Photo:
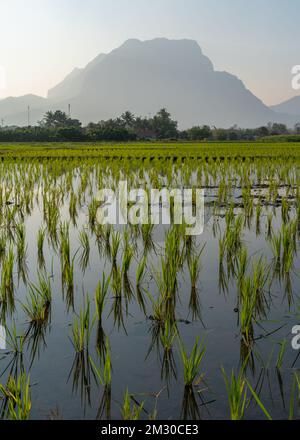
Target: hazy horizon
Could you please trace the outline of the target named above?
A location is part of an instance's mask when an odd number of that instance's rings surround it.
[[[76,67],[83,67],[100,53],[108,53],[130,38],[145,40],[161,37],[172,39],[186,38],[196,40],[205,54],[211,59],[216,70],[223,70],[238,76],[251,91],[268,105],[276,104],[299,94],[291,86],[291,67],[300,63],[299,46],[297,35],[300,4],[297,0],[290,0],[284,3],[278,0],[266,0],[262,5],[259,0],[255,0],[250,4],[245,0],[233,0],[221,3],[216,0],[155,0],[150,3],[145,0],[132,0],[129,5],[125,0],[115,0],[112,6],[101,0],[88,0],[83,3],[78,0],[29,0],[25,3],[20,0],[1,0],[1,11],[2,20],[1,27],[0,51],[1,55],[0,64],[6,71],[7,89],[0,91],[0,97],[18,96],[30,93],[45,97],[48,90],[57,84]]]

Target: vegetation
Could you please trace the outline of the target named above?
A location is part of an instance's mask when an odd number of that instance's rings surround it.
[[[124,142],[135,141],[163,140],[196,141],[218,141],[223,142],[246,141],[255,141],[259,139],[265,142],[300,142],[300,125],[296,124],[293,130],[289,130],[284,124],[275,123],[253,129],[242,129],[237,126],[233,126],[228,129],[212,127],[207,125],[195,126],[185,130],[179,130],[177,121],[173,120],[167,110],[163,108],[152,117],[139,117],[127,111],[117,118],[90,124],[83,128],[79,120],[73,119],[60,110],[47,112],[37,126],[21,127],[0,127],[0,142],[57,142],[74,141],[78,142],[99,141],[120,141]]]
[[[253,417],[295,418],[299,380],[295,372],[299,361],[296,353],[289,349],[289,328],[299,317],[298,286],[300,223],[300,150],[297,143],[155,143],[133,144],[7,144],[0,147],[0,312],[1,338],[5,332],[7,348],[0,355],[1,376],[0,397],[2,419],[25,419],[30,417],[31,407],[37,405],[30,393],[40,392],[42,380],[48,380],[50,387],[58,370],[60,375],[66,365],[70,375],[59,379],[63,391],[72,400],[69,388],[71,381],[74,396],[74,409],[84,415],[110,419],[119,415],[125,419],[154,418],[167,415],[173,418],[192,419],[214,417],[216,404],[220,415],[236,420]],[[120,180],[127,180],[128,188],[141,188],[148,194],[152,188],[202,188],[205,192],[205,234],[193,237],[186,235],[187,224],[155,225],[150,224],[104,225],[98,221],[97,211],[101,204],[96,195],[101,188],[117,189]],[[61,115],[49,115],[50,130],[59,130]],[[236,371],[237,361],[242,368],[228,376],[223,369],[224,389],[219,368],[223,363],[228,371]],[[52,362],[54,353],[59,355],[57,371]],[[35,366],[39,359],[45,370],[45,375]],[[166,404],[170,395],[174,402],[170,407]],[[170,219],[175,219],[172,203]],[[157,404],[163,393],[163,406]],[[132,201],[124,207],[130,210]]]

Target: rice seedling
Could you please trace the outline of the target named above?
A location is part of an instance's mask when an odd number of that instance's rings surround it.
[[[97,318],[100,324],[102,323],[102,317],[105,305],[109,287],[110,283],[110,277],[106,278],[105,274],[103,273],[102,279],[101,283],[100,280],[95,291],[95,302],[96,312]]]
[[[283,224],[282,229],[282,244],[283,248],[282,261],[282,269],[285,274],[289,273],[293,266],[294,257],[296,250],[296,245],[295,240],[296,232],[295,223],[291,223],[287,225]]]
[[[237,279],[239,292],[241,289],[241,287],[247,271],[249,261],[248,260],[248,253],[247,248],[243,247],[242,247],[237,256]]]
[[[11,247],[9,250],[8,254],[4,259],[2,265],[1,281],[0,298],[1,303],[5,305],[5,307],[12,311],[13,311],[15,306],[14,293],[14,282],[13,278],[14,258],[13,248]]]
[[[159,335],[160,343],[162,347],[163,351],[161,374],[161,378],[167,382],[167,389],[169,389],[170,380],[172,376],[177,380],[177,370],[175,361],[173,353],[173,346],[176,336],[178,336],[178,330],[176,325],[167,321],[164,326],[159,328]]]
[[[268,212],[267,219],[267,236],[270,238],[272,235],[272,228],[273,214],[271,211],[269,214]]]
[[[145,277],[145,272],[147,261],[146,257],[145,256],[139,263],[136,270],[136,297],[139,305],[144,314],[146,315],[146,308],[144,296],[144,289],[142,285],[143,282]]]
[[[192,387],[195,383],[199,383],[203,376],[199,376],[200,374],[200,367],[206,350],[202,342],[199,344],[199,338],[197,338],[189,356],[183,344],[180,341],[180,348],[181,358],[183,363],[184,373],[184,383],[186,387]]]
[[[137,288],[141,288],[141,285],[143,281],[145,276],[145,272],[147,261],[146,257],[144,257],[139,263],[137,267],[136,274],[136,286]]]
[[[287,223],[289,219],[289,215],[290,207],[288,200],[284,197],[283,196],[281,203],[281,211],[282,219],[283,223]]]
[[[65,267],[66,265],[70,264],[70,247],[69,228],[69,224],[65,222],[60,225],[60,252],[62,268],[62,273],[64,273]]]
[[[80,258],[80,264],[83,272],[85,272],[89,262],[90,252],[90,245],[89,238],[87,233],[83,228],[82,232],[81,230],[79,236],[79,240],[82,250],[82,252]]]
[[[178,336],[178,331],[177,326],[173,323],[167,321],[162,329],[161,328],[160,335],[160,341],[164,351],[170,352],[172,349],[175,338]]]
[[[188,258],[188,267],[190,275],[191,285],[192,289],[195,289],[196,287],[200,272],[201,268],[201,256],[203,252],[205,245],[201,248],[201,249],[198,255],[193,255]]]
[[[6,253],[6,246],[7,242],[6,237],[4,233],[1,233],[0,236],[0,263],[2,262],[4,257]]]
[[[120,234],[119,232],[114,232],[114,230],[111,236],[111,256],[113,264],[116,264],[117,260],[117,257],[119,249],[121,239]]]
[[[129,393],[127,388],[124,397],[123,404],[121,408],[121,414],[122,420],[129,420],[133,421],[135,420],[139,420],[142,412],[143,411],[144,403],[137,405],[135,402],[131,403],[132,398]]]
[[[39,267],[40,269],[44,267],[45,265],[44,252],[43,252],[45,236],[45,229],[42,227],[40,227],[38,231],[37,238],[37,244],[38,252],[37,250],[38,256],[38,261]]]
[[[200,410],[200,406],[196,399],[196,396],[193,388],[191,387],[185,387],[184,389],[184,393],[181,408],[181,413],[180,418],[183,420],[200,420],[201,418]],[[204,404],[201,401],[202,405]]]
[[[253,322],[255,319],[256,295],[256,293],[251,282],[251,278],[245,278],[241,286],[241,303],[240,318],[241,332],[244,339],[247,345],[251,344],[253,337]]]
[[[52,296],[51,287],[49,278],[39,272],[38,274],[39,285],[35,285],[31,283],[29,287],[29,296],[27,299],[27,303],[23,303],[22,307],[31,322],[39,324],[43,324],[48,322],[50,315],[50,308]]]
[[[113,294],[114,298],[118,298],[122,297],[122,272],[119,267],[115,266],[112,270],[111,277],[112,283],[111,281],[111,286]]]
[[[281,263],[282,243],[282,236],[281,234],[277,235],[279,236],[273,235],[271,239],[271,244],[273,252],[275,265],[275,269],[277,273],[279,273],[281,269]]]
[[[149,319],[159,326],[163,327],[167,321],[176,322],[175,315],[175,311],[173,303],[161,292],[157,297],[153,296],[150,292],[147,292],[150,301],[152,305],[152,313],[149,317]]]
[[[110,348],[108,338],[106,338],[105,343],[105,359],[103,368],[96,366],[91,357],[90,360],[94,374],[97,379],[104,388],[103,393],[97,413],[97,419],[102,420],[105,414],[107,420],[111,419],[111,384],[112,380],[111,369],[112,371]]]
[[[79,316],[74,319],[72,327],[72,343],[76,353],[80,353],[87,349],[88,349],[93,323],[90,318],[90,302],[88,298],[84,303],[83,307],[80,309]]]
[[[26,279],[26,257],[27,251],[26,238],[26,234],[25,225],[23,224],[18,224],[20,225],[16,225],[16,241],[17,255],[18,269],[19,277],[22,276],[24,283]]]
[[[94,199],[93,198],[88,207],[88,214],[89,224],[91,231],[94,231],[95,229],[96,221],[97,217],[97,213],[99,205],[99,202],[96,200]]]
[[[76,352],[72,366],[68,378],[68,382],[72,375],[72,391],[76,393],[80,388],[80,393],[81,401],[85,409],[87,405],[91,407],[91,395],[92,377],[96,378],[95,377],[93,369],[91,363],[88,349],[78,352]]]
[[[289,420],[294,420],[295,404],[295,399],[297,403],[297,407],[299,406],[300,396],[300,381],[299,374],[298,372],[294,372],[293,377],[293,382],[290,400],[289,411]],[[296,399],[295,397],[296,395]]]
[[[25,375],[27,374],[23,373],[16,378],[9,376],[6,386],[0,384],[0,395],[2,395],[3,402],[2,407],[2,417],[4,416],[9,419],[14,420],[28,420],[30,416],[31,408],[30,378]]]
[[[69,209],[70,219],[71,219],[74,226],[76,226],[77,222],[76,223],[77,215],[77,195],[72,191],[70,195]]]
[[[262,207],[260,199],[258,203],[256,206],[256,235],[260,235],[260,220],[262,211]]]
[[[16,377],[20,374],[25,372],[23,352],[24,352],[24,345],[25,339],[24,335],[18,335],[15,322],[14,321],[10,330],[6,325],[5,328],[5,340],[7,348],[7,352],[6,352],[5,356],[8,360],[6,367],[2,369],[1,376],[7,373],[11,376]]]
[[[231,420],[241,420],[244,418],[247,405],[247,386],[242,369],[237,376],[236,376],[232,370],[230,377],[228,377],[223,367],[222,368],[222,374],[225,382],[228,398],[229,407],[230,411],[230,416]]]
[[[256,312],[258,316],[266,316],[266,310],[268,307],[268,302],[266,298],[265,292],[266,288],[269,278],[270,269],[267,264],[265,260],[261,257],[258,261],[254,259],[253,261],[252,268],[253,296],[254,295],[256,301],[255,308]]]
[[[152,238],[154,227],[154,225],[150,223],[146,223],[141,226],[141,230],[144,247],[144,255],[146,256],[148,252],[149,252],[154,249],[154,242]]]
[[[104,364],[103,371],[98,367],[96,365],[91,357],[90,358],[93,370],[99,381],[101,385],[105,386],[106,387],[110,387],[112,378],[111,373],[111,355],[109,342],[108,338],[106,338],[105,345],[106,348],[105,353],[105,359]]]
[[[267,410],[261,401],[258,395],[251,385],[247,379],[246,381],[248,388],[252,394],[257,404],[260,408],[264,414],[265,416],[268,420],[272,420],[272,418]]]
[[[280,370],[282,367],[284,356],[286,349],[287,343],[286,339],[279,343],[280,347],[276,364],[276,368]]]
[[[122,273],[125,275],[127,275],[129,271],[131,263],[133,256],[133,251],[130,247],[126,246],[124,250],[122,264]]]

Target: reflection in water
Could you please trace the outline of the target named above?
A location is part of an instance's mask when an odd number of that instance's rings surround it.
[[[68,377],[68,382],[72,376],[72,389],[74,393],[77,393],[80,388],[81,403],[82,402],[84,409],[84,413],[86,412],[87,406],[91,406],[91,381],[92,377],[97,380],[93,370],[92,365],[90,359],[89,350],[83,350],[75,355],[73,363]]]
[[[183,420],[200,420],[201,418],[200,410],[197,402],[194,390],[192,386],[185,386],[181,408],[181,413],[180,418]]]
[[[230,161],[183,159],[158,161],[154,158],[113,160],[98,158],[69,158],[63,161],[54,159],[13,161],[6,157],[1,163],[0,208],[1,213],[0,254],[1,275],[0,292],[1,325],[0,332],[0,349],[7,348],[0,360],[3,383],[9,375],[16,377],[30,369],[35,376],[37,393],[46,393],[45,401],[55,403],[62,395],[67,396],[71,383],[74,394],[80,394],[85,416],[110,419],[119,415],[119,407],[114,403],[120,400],[123,387],[135,388],[142,393],[147,389],[161,386],[167,392],[162,395],[164,413],[168,418],[179,412],[181,372],[176,347],[178,336],[188,347],[203,331],[202,317],[209,332],[205,362],[210,373],[210,386],[217,396],[216,415],[228,414],[226,400],[219,390],[218,373],[221,364],[234,365],[238,362],[253,382],[258,396],[272,406],[276,416],[286,416],[289,406],[291,371],[287,369],[298,356],[287,349],[281,367],[274,372],[275,359],[267,360],[270,345],[286,338],[291,321],[298,320],[297,276],[296,270],[299,265],[299,222],[300,214],[297,190],[299,164],[286,160],[273,162],[261,160],[259,164],[247,159]],[[102,187],[116,187],[121,176],[133,185],[163,188],[174,181],[178,187],[205,186],[209,189],[208,207],[213,213],[202,237],[185,236],[186,225],[164,227],[149,225],[128,225],[124,228],[98,224],[96,193]],[[40,273],[50,271],[53,282],[53,296],[43,319],[32,320],[23,307],[29,294],[28,288]],[[75,356],[66,386],[63,374],[71,368],[67,364],[72,346],[68,338],[68,326],[74,322],[80,299],[80,288],[91,305],[91,321],[78,323],[78,342],[84,346]],[[186,387],[183,392],[181,419],[199,419],[207,416],[199,410],[208,406],[197,388]],[[107,357],[106,334],[113,338],[116,364],[110,383],[104,383],[104,367]],[[47,366],[54,353],[60,357],[60,390],[49,387]],[[103,303],[97,313],[94,292],[104,273],[109,281]],[[72,408],[72,417],[81,417],[81,409],[76,399],[65,397],[66,404],[63,413]],[[100,381],[91,364],[89,353],[100,360]],[[160,417],[156,410],[140,412],[142,417],[153,418]],[[257,408],[252,398],[247,414],[257,416]],[[86,344],[86,334],[93,337],[94,344]],[[96,381],[101,388],[95,400]],[[187,322],[187,318],[193,321],[189,326],[176,325]],[[16,331],[10,323],[16,318]],[[144,323],[137,331],[136,322]],[[149,333],[142,333],[149,323]],[[34,407],[34,417],[41,416]],[[176,410],[168,402],[175,402]],[[145,344],[148,351],[144,360]]]

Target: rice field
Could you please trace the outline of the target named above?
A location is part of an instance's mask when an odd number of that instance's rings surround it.
[[[30,145],[1,145],[0,154],[0,323],[5,334],[5,346],[0,352],[0,407],[2,419],[121,419],[125,420],[266,419],[299,419],[300,373],[299,352],[292,348],[292,328],[300,323],[299,273],[300,215],[300,150],[297,144],[150,144],[72,145],[68,144]],[[98,222],[98,191],[103,188],[115,188],[126,179],[129,188],[201,188],[205,195],[205,225],[203,235],[191,236],[186,234],[186,225],[104,225]]]

